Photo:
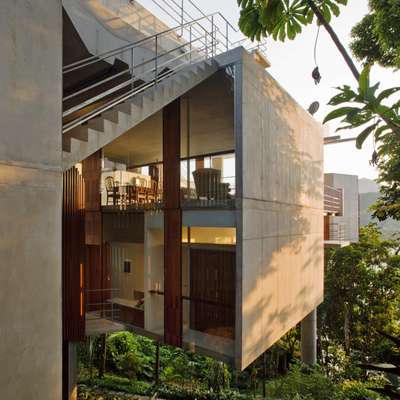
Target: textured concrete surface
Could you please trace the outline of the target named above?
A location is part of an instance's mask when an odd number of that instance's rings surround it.
[[[345,241],[358,242],[359,238],[359,199],[358,176],[353,175],[329,173],[325,175],[325,182],[326,184],[335,188],[343,190],[343,216],[339,217],[332,217],[331,219],[333,224],[340,224],[345,226]]]
[[[237,192],[242,193],[242,211],[238,241],[239,262],[242,266],[241,277],[238,275],[238,309],[236,357],[236,366],[243,369],[313,310],[323,300],[323,170],[322,127],[289,96],[269,74],[248,54],[243,52],[242,70],[238,70],[238,74],[244,74],[241,85],[242,97],[241,110],[237,111],[242,118],[235,123],[242,128],[242,137],[237,142],[238,173],[243,177]]]
[[[62,363],[61,340],[61,228],[62,176],[60,171],[61,157],[61,67],[62,45],[61,1],[38,0],[34,2],[26,1],[0,2],[0,50],[2,57],[0,72],[0,86],[2,95],[0,99],[0,305],[0,396],[2,400],[50,400],[61,399],[61,369]]]

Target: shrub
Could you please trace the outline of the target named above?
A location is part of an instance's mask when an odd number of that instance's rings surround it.
[[[288,400],[298,399],[305,400],[338,400],[342,398],[340,387],[334,384],[317,369],[299,365],[293,365],[287,375],[286,375],[271,382],[267,385],[267,391],[270,396],[275,399]]]
[[[371,385],[358,381],[344,381],[342,384],[343,399],[348,400],[363,400],[367,399],[374,400],[379,400],[384,398],[380,396],[376,393],[368,389]]]
[[[154,355],[151,355],[151,351],[155,351],[155,345],[151,346],[152,342],[148,339],[142,338],[129,332],[119,332],[109,336],[107,339],[107,365],[111,370],[133,379],[139,378],[148,380],[152,379],[154,366],[153,365]]]

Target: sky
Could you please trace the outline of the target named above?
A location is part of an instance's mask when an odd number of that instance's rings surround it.
[[[293,41],[276,42],[271,39],[267,39],[267,57],[271,63],[270,73],[290,94],[300,105],[307,109],[312,102],[317,101],[321,104],[319,110],[314,117],[321,122],[330,109],[327,105],[329,100],[336,92],[335,88],[344,84],[348,84],[354,87],[356,83],[347,66],[325,30],[321,27],[317,48],[317,62],[322,78],[319,85],[314,84],[311,73],[315,66],[314,59],[314,45],[317,32],[316,24],[304,28],[302,34]],[[368,163],[375,146],[371,139],[366,142],[361,150],[357,150],[353,142],[325,146],[324,155],[325,172],[352,174],[372,179],[377,177],[377,170]],[[332,25],[338,36],[347,49],[350,41],[351,28],[368,12],[367,0],[349,0],[349,6],[343,7],[340,17],[332,19]],[[239,11],[236,0],[195,0],[196,4],[207,14],[220,10],[229,20],[236,24],[239,16]],[[372,82],[381,81],[381,88],[396,86],[396,74],[391,71],[375,66],[372,71]],[[328,125],[328,135],[336,135],[335,130],[338,126],[334,121]],[[341,131],[342,138],[356,136],[356,131]],[[151,8],[151,0],[144,0],[140,3],[147,7]]]

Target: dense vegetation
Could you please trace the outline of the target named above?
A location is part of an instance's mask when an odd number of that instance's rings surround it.
[[[361,364],[386,361],[394,350],[392,341],[384,339],[377,331],[383,330],[397,336],[400,331],[399,305],[400,285],[400,242],[396,240],[385,240],[376,226],[370,225],[361,229],[360,242],[347,247],[327,252],[325,282],[326,291],[325,302],[319,307],[319,367],[311,368],[301,365],[299,361],[299,331],[298,326],[290,332],[276,345],[241,373],[236,373],[231,366],[207,357],[166,346],[159,346],[159,371],[156,367],[157,344],[152,340],[127,332],[114,333],[107,336],[105,343],[105,359],[102,338],[92,338],[79,347],[79,378],[81,399],[122,399],[133,394],[152,395],[156,393],[163,399],[213,400],[218,399],[246,400],[263,395],[264,390],[268,399],[296,400],[345,400],[384,399],[367,388],[386,385],[386,377],[383,373],[363,370]]]

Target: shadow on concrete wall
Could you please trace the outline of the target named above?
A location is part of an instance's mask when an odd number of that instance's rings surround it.
[[[259,87],[252,87],[260,97],[265,97],[264,104],[259,110],[263,113],[263,124],[268,124],[268,130],[275,129],[274,135],[275,144],[268,148],[273,153],[271,169],[275,170],[276,176],[273,182],[279,189],[271,188],[271,196],[267,196],[269,206],[278,212],[277,221],[276,249],[269,253],[264,238],[262,244],[262,256],[260,262],[260,273],[253,286],[247,289],[248,293],[243,304],[243,319],[250,322],[250,328],[242,332],[244,341],[242,367],[255,359],[296,324],[322,301],[323,293],[323,253],[322,230],[323,175],[322,152],[322,135],[318,136],[319,125],[302,109],[289,96],[269,75],[265,74],[259,81]],[[266,184],[267,174],[271,173],[261,168],[262,186]],[[269,281],[282,285],[278,288],[262,287]],[[259,290],[268,291],[272,294],[259,295]],[[286,280],[279,281],[279,276],[282,272]],[[258,299],[256,303],[250,302],[253,295]],[[264,315],[265,321],[261,324],[257,323]],[[276,166],[284,166],[280,171],[276,171]],[[243,264],[243,274],[246,274],[246,265]],[[262,141],[269,140],[264,134]],[[252,306],[245,305],[248,299]],[[267,188],[263,187],[264,196]],[[259,200],[265,202],[265,198]]]

